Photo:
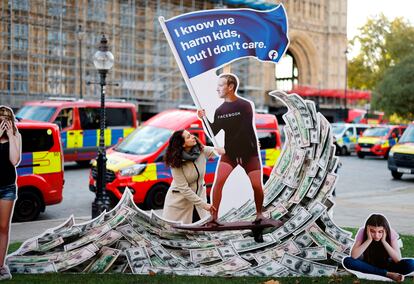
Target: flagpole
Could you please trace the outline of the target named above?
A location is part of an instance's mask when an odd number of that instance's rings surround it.
[[[190,80],[183,64],[177,50],[176,49],[169,32],[165,24],[165,19],[161,15],[158,19],[161,25],[163,31],[169,44],[183,77],[186,84],[189,90],[190,94],[198,109],[202,109],[201,104],[193,88]],[[210,123],[205,115],[204,117],[203,115],[202,119],[209,133],[211,133],[211,138],[214,146],[218,148],[218,144],[216,140],[213,132],[211,128]]]

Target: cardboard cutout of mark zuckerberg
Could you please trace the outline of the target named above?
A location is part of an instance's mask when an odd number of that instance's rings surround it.
[[[220,157],[212,190],[212,195],[213,205],[217,210],[213,216],[213,220],[218,220],[218,213],[222,197],[223,188],[228,178],[237,167],[241,167],[243,172],[235,174],[239,176],[246,174],[249,180],[254,193],[254,197],[256,208],[256,220],[262,219],[263,192],[262,181],[262,165],[259,150],[254,117],[254,103],[237,95],[237,89],[239,85],[239,81],[236,75],[232,74],[221,74],[217,81],[217,94],[223,101],[219,107],[214,111],[214,121],[207,120],[213,133],[208,131],[208,127],[204,127],[211,138],[215,137],[220,131],[224,131],[224,142],[225,154]],[[237,196],[241,184],[237,183],[231,193],[231,196]],[[205,115],[205,110],[198,110],[197,114],[201,120]]]
[[[198,115],[203,121],[206,133],[212,140],[216,147],[224,147],[227,153],[218,160],[212,196],[213,204],[219,211],[215,214],[214,219],[223,215],[230,210],[241,206],[249,200],[255,200],[258,216],[260,219],[263,200],[262,170],[254,119],[254,107],[253,103],[237,95],[237,90],[239,83],[237,76],[233,74],[223,74],[217,76],[216,71],[223,66],[241,58],[252,57],[262,61],[277,63],[287,49],[289,41],[287,35],[287,19],[286,12],[282,4],[276,5],[272,4],[272,9],[265,11],[261,11],[250,9],[217,9],[194,12],[185,14],[166,20],[162,16],[159,19],[161,26],[198,111]]]

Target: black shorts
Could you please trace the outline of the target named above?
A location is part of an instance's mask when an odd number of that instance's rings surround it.
[[[258,155],[254,154],[252,156],[248,157],[234,157],[236,158],[231,157],[226,154],[222,155],[221,158],[220,163],[221,161],[230,165],[234,168],[238,165],[242,166],[248,175],[251,171],[260,170],[261,170],[261,165],[260,160]]]

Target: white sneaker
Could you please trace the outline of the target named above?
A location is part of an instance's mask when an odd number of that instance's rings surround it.
[[[12,278],[12,276],[8,267],[6,266],[2,266],[4,267],[0,267],[0,281],[3,280],[13,279]]]

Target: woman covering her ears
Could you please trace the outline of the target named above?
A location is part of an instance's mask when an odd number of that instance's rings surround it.
[[[414,271],[414,259],[406,258],[402,260],[398,240],[399,236],[390,226],[388,221],[383,215],[377,214],[372,214],[366,221],[365,226],[359,229],[353,246],[351,252],[351,256],[343,259],[343,266],[347,269],[352,270],[368,274],[372,274],[387,277],[397,282],[404,282],[404,276],[410,274]]]

